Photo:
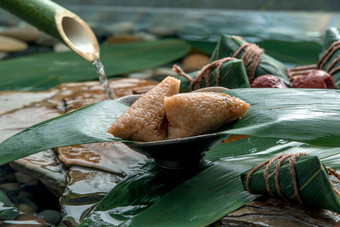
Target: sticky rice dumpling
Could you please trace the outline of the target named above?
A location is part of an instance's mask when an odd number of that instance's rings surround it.
[[[242,116],[243,116],[250,107],[250,105],[239,98],[233,97],[223,93],[207,92],[199,92],[197,93],[184,93],[164,98],[164,106],[168,122],[168,139],[183,138],[197,135],[210,132],[227,123],[233,121]]]
[[[164,96],[171,96],[179,93],[180,81],[172,77],[168,77],[140,98],[122,115],[115,121],[109,129],[108,132],[123,139],[146,142],[147,141],[152,141],[165,140],[167,132],[164,104]]]

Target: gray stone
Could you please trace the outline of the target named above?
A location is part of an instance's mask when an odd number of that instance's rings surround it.
[[[18,181],[25,184],[30,186],[31,185],[36,185],[39,181],[39,180],[28,175],[20,172],[16,172],[18,173],[15,173],[15,175]]]
[[[134,151],[122,143],[112,143],[109,142],[105,143],[97,143],[77,145],[58,148],[58,156],[61,161],[68,166],[75,165],[87,166],[93,168],[110,172],[122,175],[128,174],[132,169],[140,167],[147,159],[146,157]]]
[[[17,206],[18,210],[19,210],[24,213],[27,214],[31,213],[35,213],[35,209],[29,205],[24,203],[21,203]]]
[[[60,212],[55,210],[45,210],[41,211],[38,215],[43,218],[46,222],[53,225],[57,225],[60,221],[62,218],[62,216]]]
[[[28,44],[22,41],[9,37],[1,35],[0,36],[0,52],[14,52],[23,51],[27,49],[28,48]]]
[[[53,46],[58,43],[59,43],[59,41],[49,35],[48,35],[44,33],[42,33],[35,41],[36,44],[42,46]]]
[[[78,226],[81,218],[82,214],[92,207],[98,202],[118,183],[122,180],[122,177],[110,173],[82,167],[72,166],[69,171],[69,179],[67,189],[61,198],[60,201],[61,208],[64,215],[63,222],[68,226]]]
[[[124,22],[119,22],[115,23],[110,26],[107,27],[107,30],[111,33],[115,35],[119,35],[130,34],[136,29],[136,25],[132,22],[126,21],[122,21]]]
[[[26,197],[20,197],[19,199],[18,197],[16,202],[20,204],[25,204],[33,209],[35,213],[38,209],[39,209],[37,205],[30,199]],[[32,213],[31,211],[30,213]]]
[[[12,168],[16,169],[17,171],[22,172],[35,178],[38,179],[48,187],[55,195],[60,196],[64,191],[66,184],[66,177],[67,173],[57,158],[52,150],[48,150],[46,151],[40,152],[15,161],[11,163]]]
[[[21,26],[17,26],[9,27],[8,28],[1,31],[0,34],[1,35],[7,36],[13,38],[26,42],[31,42],[36,40],[41,34],[41,32],[36,28],[30,25],[25,25]]]
[[[54,51],[57,52],[68,52],[72,50],[67,46],[64,44],[60,42],[58,43],[56,43],[53,47]]]
[[[339,226],[340,222],[339,215],[333,212],[324,210],[308,210],[298,205],[288,202],[284,202],[280,200],[272,198],[264,198],[264,197],[251,202],[239,209],[227,215],[220,220],[223,226],[250,226],[254,227],[267,226],[272,226],[283,227],[288,226],[292,227],[309,226],[321,226],[326,227]]]
[[[158,37],[150,33],[143,32],[139,32],[133,35],[140,40],[145,41],[153,41],[158,39]]]

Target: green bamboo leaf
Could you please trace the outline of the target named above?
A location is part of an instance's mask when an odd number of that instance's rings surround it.
[[[233,89],[225,92],[233,96],[240,97],[251,105],[251,109],[240,119],[226,129],[216,131],[221,134],[233,134],[250,135],[259,137],[288,139],[327,146],[339,146],[340,144],[340,106],[339,100],[340,91],[336,90],[314,89],[259,89],[246,88],[242,89]],[[118,138],[115,138],[106,132],[111,125],[128,107],[116,101],[107,100],[49,120],[33,126],[11,137],[0,144],[0,165],[50,148],[72,145],[99,142],[122,141]]]
[[[262,75],[269,74],[274,75],[278,77],[287,84],[290,85],[290,81],[287,75],[287,69],[285,65],[270,56],[266,54],[263,54],[259,65],[256,70],[255,77]],[[231,57],[239,49],[241,45],[247,43],[246,41],[239,39],[234,36],[222,35],[218,42],[210,61],[214,61],[226,57]],[[237,57],[239,58],[243,55],[244,51]],[[249,72],[250,65],[247,69]]]
[[[322,51],[321,50],[320,57],[321,57],[323,53],[325,53],[328,48],[335,42],[336,42],[340,41],[340,31],[338,28],[334,27],[326,30],[325,38]],[[331,63],[339,57],[340,51],[338,50],[337,50],[327,62],[324,66],[323,69],[326,70],[331,64]],[[333,76],[336,87],[340,88],[340,72],[337,72],[332,75]],[[334,66],[333,66],[331,70],[336,68],[340,66],[339,62],[338,60]]]
[[[30,127],[2,142],[0,146],[0,165],[50,148],[57,147],[79,144],[84,144],[88,143],[114,141],[123,141],[119,138],[116,138],[107,132],[109,127],[121,114],[125,112],[128,106],[113,100],[107,100],[86,107],[42,122]]]
[[[159,172],[152,161],[140,172],[129,176],[114,188],[83,221],[81,226],[205,226],[212,223],[225,215],[257,197],[249,194],[243,190],[240,175],[243,171],[247,171],[256,165],[273,156],[285,153],[298,153],[303,151],[312,155],[318,155],[324,164],[333,168],[340,168],[340,154],[338,148],[314,146],[298,142],[291,142],[279,139],[251,137],[231,143],[222,144],[208,152],[206,156],[207,160],[213,160],[214,164],[210,164],[199,172],[193,177],[182,183],[178,182],[177,187],[163,185],[172,180],[178,175],[172,176],[173,172]],[[153,180],[157,174],[157,180]]]
[[[321,47],[320,43],[311,41],[297,41],[275,40],[268,39],[255,43],[265,50],[265,53],[284,63],[292,65],[301,65],[316,64],[318,60],[318,56],[320,52],[322,47]]]
[[[317,156],[302,156],[297,159],[295,166],[298,186],[304,204],[309,207],[324,208],[339,213],[340,211],[340,197],[335,192],[330,182],[328,172],[322,164]],[[285,198],[298,202],[293,185],[293,180],[288,161],[287,161],[280,167],[280,189]],[[269,194],[267,191],[263,173],[265,166],[251,176],[250,188],[253,193],[260,194]],[[270,175],[269,179],[269,183],[272,193],[280,197],[277,189],[275,185],[275,174],[270,174],[275,172],[275,165],[272,165],[272,168],[268,170]],[[242,183],[244,188],[249,170],[241,174]]]
[[[225,92],[233,96],[238,97],[251,104],[251,109],[240,119],[228,129],[219,133],[246,135],[271,138],[279,138],[305,142],[327,146],[340,146],[340,132],[338,129],[340,126],[340,90],[318,89],[274,89],[268,88],[266,89],[233,89]]]
[[[250,87],[248,77],[242,60],[237,59],[231,61],[225,62],[222,66],[220,70],[219,86],[225,87],[230,89],[235,88],[248,88]],[[183,77],[178,77],[181,81],[180,90],[182,92],[189,92],[190,90],[190,81]],[[212,72],[210,78],[209,83],[210,81],[210,86],[212,86],[216,85],[216,80],[217,68],[215,68]],[[203,79],[200,84],[200,88],[208,87],[206,85],[206,81]],[[189,74],[192,78],[196,78],[198,73],[198,71]]]
[[[251,168],[265,160],[277,155],[284,153],[306,153],[314,156],[318,156],[324,165],[328,166],[335,169],[340,169],[340,156],[339,147],[333,147],[319,146],[293,141],[272,138],[251,137],[230,143],[221,144],[212,149],[208,152],[206,152],[206,159],[212,161],[217,162],[228,163],[232,165],[237,165],[242,166],[245,168]]]
[[[236,209],[257,197],[248,193],[243,190],[239,174],[243,171],[240,169],[232,169],[228,167],[215,164],[202,170],[195,176],[180,184],[180,181],[177,182],[178,187],[173,189],[174,183],[169,187],[169,183],[178,176],[184,175],[181,173],[165,173],[159,170],[155,172],[150,171],[146,172],[142,175],[136,174],[128,177],[114,188],[98,205],[90,215],[84,219],[81,226],[189,226],[205,226],[219,219],[227,213]],[[158,181],[154,180],[155,174],[159,176]]]
[[[16,218],[19,214],[20,213],[15,206],[8,197],[6,193],[4,191],[0,190],[0,220],[12,220]]]
[[[68,82],[95,80],[99,79],[93,65],[81,58],[71,51],[66,53],[53,53],[41,54],[4,61],[0,62],[0,90],[27,90],[34,91],[45,90],[49,88],[54,87],[58,84]],[[156,67],[173,61],[185,55],[190,50],[190,45],[183,41],[174,39],[164,39],[155,41],[101,46],[101,58],[108,76],[113,76],[120,75],[137,71]]]

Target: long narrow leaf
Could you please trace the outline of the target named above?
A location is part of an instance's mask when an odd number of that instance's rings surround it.
[[[50,148],[78,144],[113,141],[121,141],[121,139],[113,137],[111,134],[107,133],[109,126],[129,107],[117,101],[110,100],[94,104],[86,107],[37,124],[13,136],[1,143],[0,148],[0,165]]]
[[[250,135],[259,137],[274,138],[280,138],[305,142],[327,146],[340,146],[340,95],[340,91],[336,90],[290,89],[234,89],[226,92],[234,96],[239,97],[248,102],[252,106],[248,113],[227,129],[219,132],[225,134],[233,134]],[[110,101],[108,100],[41,123],[31,127],[11,137],[0,144],[0,165],[49,148],[86,143],[117,141],[121,140],[112,136],[106,132],[111,125],[128,107],[116,101]]]
[[[153,169],[144,168],[142,173],[129,176],[115,188],[102,200],[94,211],[84,219],[81,226],[200,226],[204,226],[213,223],[223,216],[257,197],[249,194],[242,188],[240,174],[265,160],[278,154],[287,153],[306,152],[312,155],[318,154],[323,163],[334,168],[340,168],[340,157],[339,148],[314,146],[298,142],[291,142],[280,139],[273,139],[252,137],[231,143],[222,144],[207,153],[207,159],[216,161],[215,163],[193,177],[169,191],[163,186],[169,180],[170,172],[168,177],[158,178],[158,181],[151,181],[157,172]],[[156,197],[153,192],[160,187]]]
[[[235,89],[225,92],[233,96],[239,97],[250,104],[251,108],[244,117],[238,121],[229,129],[220,133],[232,134],[249,135],[260,137],[275,138],[279,138],[305,142],[327,146],[340,146],[340,90],[318,89],[269,89]]]
[[[54,87],[58,84],[68,82],[95,80],[98,78],[95,69],[90,62],[85,61],[74,53],[68,52],[66,53],[54,53],[42,54],[19,58],[0,62],[0,90],[29,90],[34,91],[45,90],[49,88]],[[190,49],[190,45],[183,41],[174,39],[162,39],[164,40],[114,45],[111,46],[107,45],[101,46],[101,58],[108,76],[120,75],[140,70],[148,69],[166,64],[184,56]]]

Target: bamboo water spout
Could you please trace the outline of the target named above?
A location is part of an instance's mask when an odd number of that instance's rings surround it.
[[[75,52],[86,60],[92,62],[100,57],[100,52],[99,45],[95,35],[91,29],[80,17],[57,4],[49,0],[0,0],[0,7],[1,7],[7,10],[11,13],[21,18],[39,29],[63,42]]]

